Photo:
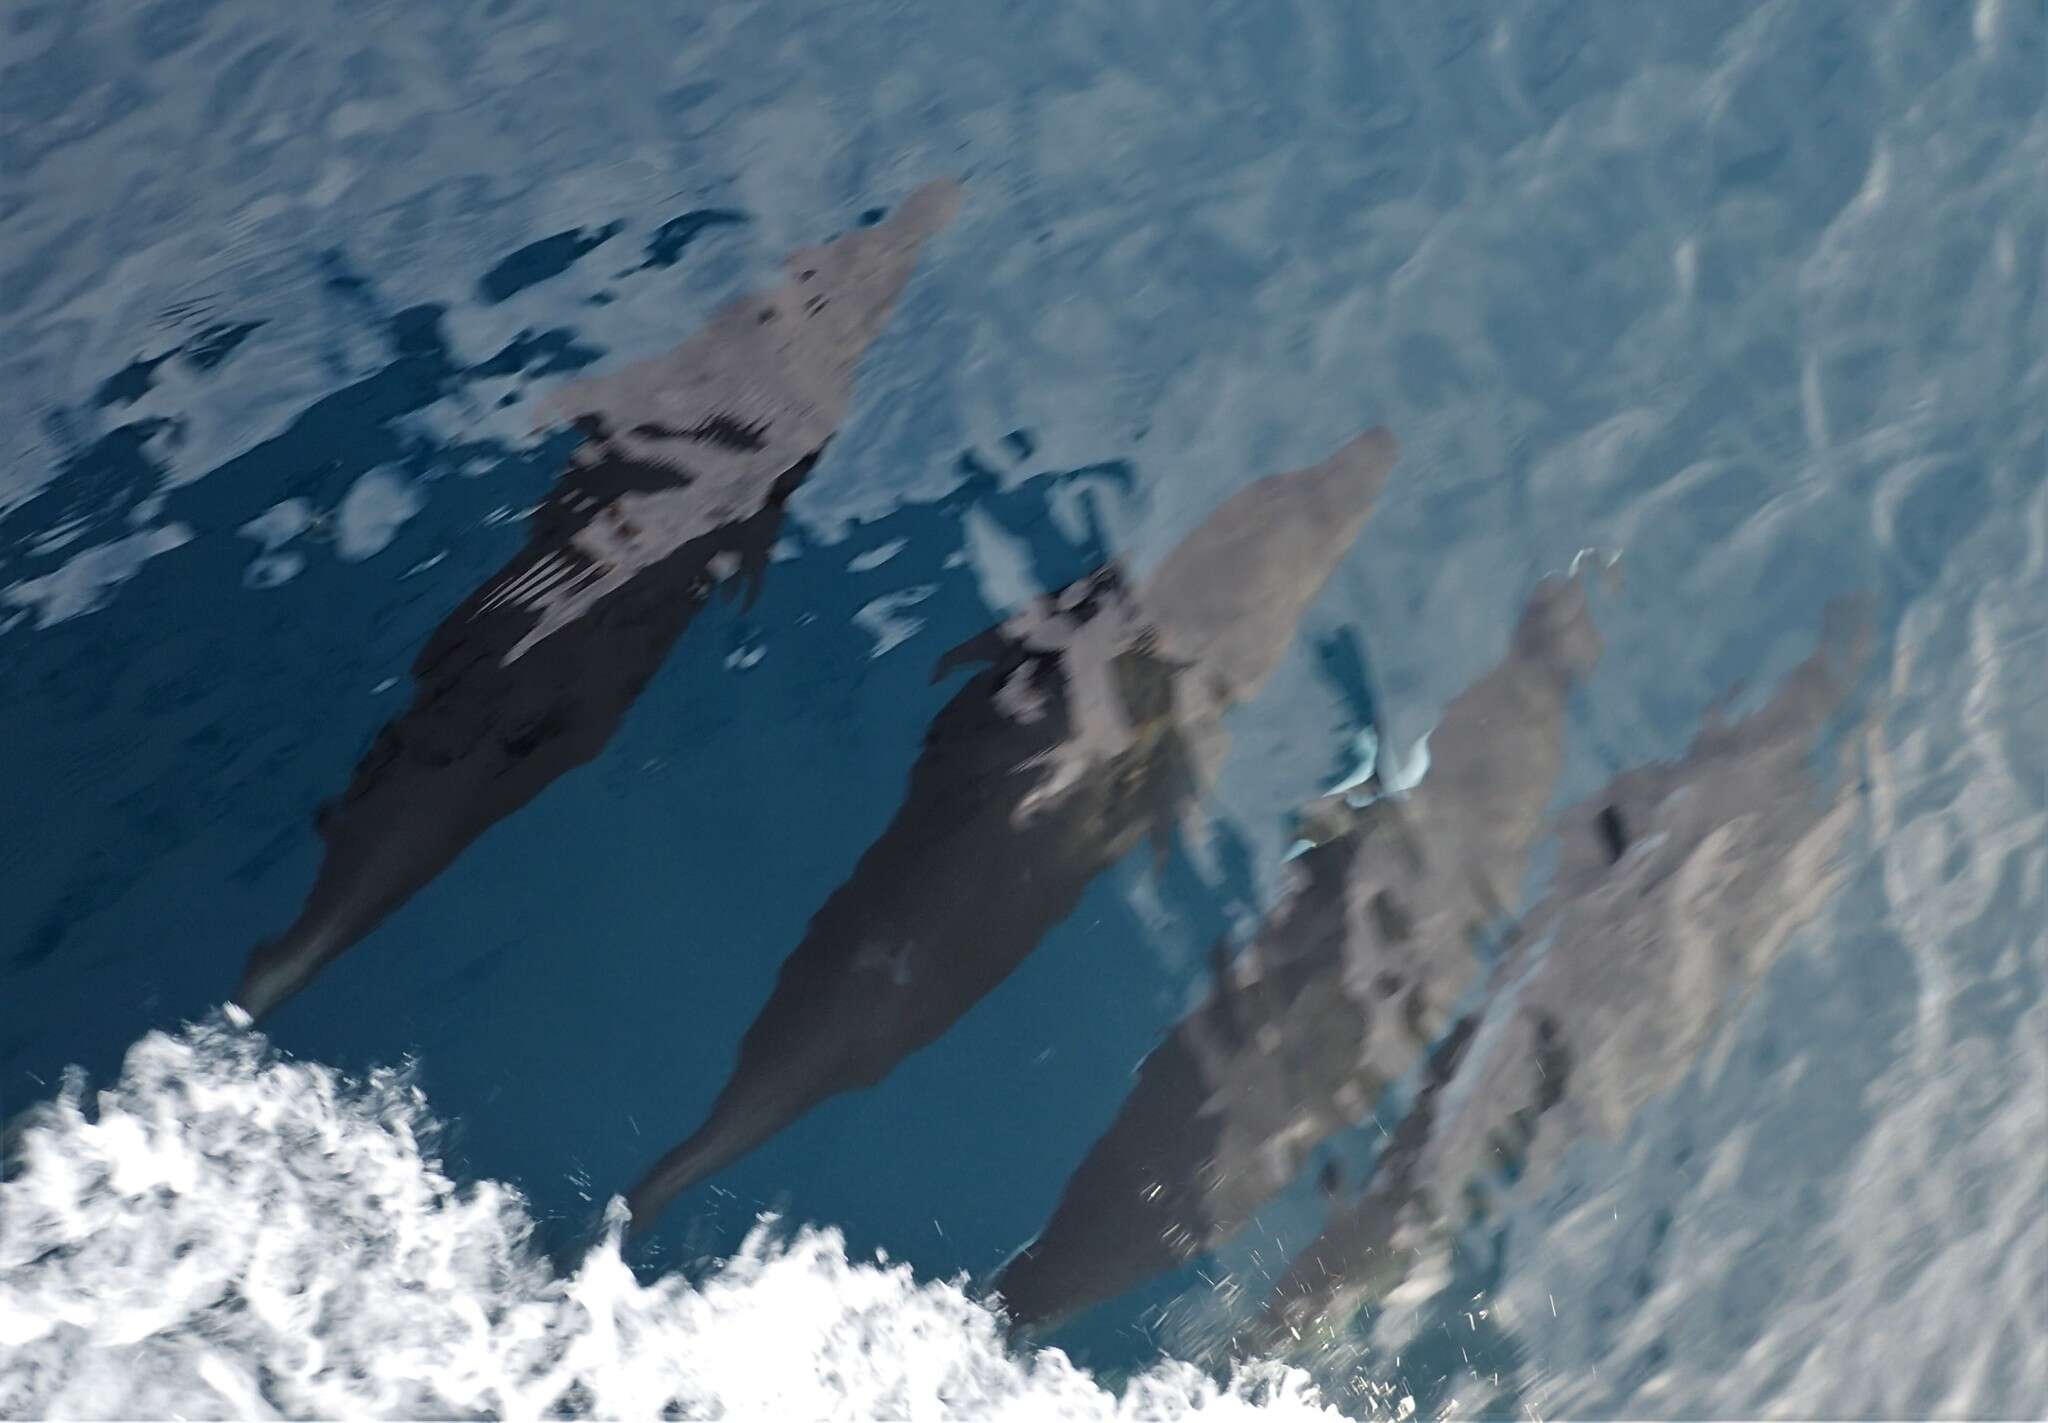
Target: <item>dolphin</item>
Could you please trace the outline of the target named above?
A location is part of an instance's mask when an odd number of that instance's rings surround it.
[[[1516,898],[1562,764],[1567,697],[1601,652],[1581,578],[1551,576],[1531,591],[1502,660],[1450,703],[1433,733],[1429,772],[1418,772],[1420,745],[1403,762],[1383,753],[1373,732],[1360,736],[1361,765],[1300,813],[1290,887],[1234,963],[1218,955],[1212,991],[1141,1064],[1128,1099],[1070,1179],[1045,1229],[1007,1263],[994,1283],[1014,1330],[1034,1333],[1224,1244],[1297,1177],[1321,1142],[1365,1119],[1387,1085],[1414,1067],[1481,966],[1473,945]]]
[[[1398,453],[1391,434],[1373,429],[1314,466],[1261,478],[1225,501],[1137,586],[1111,561],[941,657],[934,679],[965,663],[985,663],[934,717],[895,817],[813,918],[741,1044],[736,1066],[699,1129],[655,1164],[628,1197],[634,1229],[644,1229],[677,1194],[737,1159],[832,1095],[877,1083],[908,1055],[934,1041],[1020,964],[1049,930],[1072,912],[1089,883],[1147,838],[1161,854],[1212,778],[1226,746],[1223,713],[1257,693],[1289,645],[1295,625],[1360,531]]]
[[[1470,1051],[1479,1026],[1477,1013],[1460,1017],[1429,1053],[1412,1105],[1378,1151],[1367,1186],[1353,1202],[1338,1202],[1316,1244],[1295,1257],[1275,1287],[1255,1330],[1261,1348],[1270,1353],[1302,1340],[1301,1322],[1312,1314],[1303,1304],[1332,1283],[1325,1259],[1340,1259],[1349,1266],[1341,1287],[1359,1294],[1369,1291],[1389,1292],[1406,1277],[1406,1264],[1414,1255],[1405,1213],[1424,1189],[1418,1175],[1433,1132],[1444,1111],[1443,1096]]]
[[[1329,1339],[1362,1304],[1383,1296],[1424,1252],[1439,1247],[1468,1208],[1479,1208],[1511,1178],[1518,1191],[1538,1185],[1569,1143],[1585,1134],[1617,1135],[1643,1106],[1675,1086],[1798,928],[1815,916],[1847,876],[1842,851],[1856,812],[1852,776],[1827,795],[1809,766],[1816,740],[1846,696],[1866,651],[1867,623],[1859,601],[1831,605],[1819,644],[1758,711],[1731,723],[1716,709],[1680,759],[1630,769],[1557,817],[1558,859],[1551,889],[1525,918],[1512,946],[1489,976],[1478,1039],[1457,1065],[1444,1099],[1382,1159],[1364,1188],[1294,1260],[1268,1300],[1258,1342],[1267,1347]]]
[[[542,418],[567,418],[584,438],[535,518],[525,547],[438,626],[413,664],[414,696],[407,710],[378,733],[343,794],[315,818],[326,850],[316,881],[295,923],[251,954],[234,1002],[258,1019],[298,990],[441,872],[481,834],[603,748],[682,632],[722,582],[739,580],[756,592],[790,495],[812,470],[847,412],[856,369],[909,280],[925,242],[952,221],[960,202],[959,184],[946,179],[917,188],[888,220],[789,255],[781,285],[732,300],[676,350],[564,388],[545,405]]]

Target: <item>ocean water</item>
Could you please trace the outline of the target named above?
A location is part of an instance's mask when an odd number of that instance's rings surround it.
[[[2048,239],[2048,17],[2039,3],[1365,4],[477,4],[10,3],[0,9],[0,749],[0,1415],[1101,1416],[2044,1416],[2048,1407]],[[1131,1090],[1132,1070],[1207,988],[1218,934],[1243,934],[1285,891],[1291,814],[1328,782],[1363,724],[1411,748],[1502,654],[1529,588],[1589,547],[1621,553],[1592,600],[1605,656],[1569,700],[1554,804],[1578,803],[1625,769],[1682,756],[1717,701],[1753,710],[1813,648],[1829,598],[1867,599],[1871,649],[1814,776],[1848,810],[1838,885],[1709,1016],[1704,1043],[1630,1106],[1555,1143],[1557,1158],[1324,1348],[1297,1350],[1217,1326],[1216,1281],[1272,1281],[1327,1210],[1304,1178],[1228,1246],[1025,1347],[1006,1343],[985,1293]],[[1206,839],[1107,873],[1008,982],[874,1089],[837,1098],[676,1204],[645,1243],[623,1247],[607,1203],[699,1119],[804,924],[887,823],[945,687],[929,677],[938,654],[1113,551],[1141,572],[1253,477],[1308,464],[1375,423],[1403,445],[1378,507],[1257,700],[1234,711]],[[557,781],[256,1031],[222,1012],[252,945],[290,920],[319,860],[312,815],[407,697],[407,667],[437,623],[514,552],[573,441],[535,416],[551,390],[674,346],[796,248],[857,226],[946,175],[965,193],[859,370],[849,417],[801,491],[758,601],[716,600],[688,631],[597,762]]]

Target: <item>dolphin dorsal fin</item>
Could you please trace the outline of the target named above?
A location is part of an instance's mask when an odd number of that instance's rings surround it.
[[[1325,1158],[1318,1176],[1318,1190],[1323,1199],[1333,1207],[1342,1204],[1345,1175],[1341,1160],[1333,1155]]]
[[[1209,950],[1209,970],[1212,983],[1209,1009],[1216,1031],[1224,1043],[1233,1051],[1241,1049],[1244,1039],[1243,1023],[1239,1012],[1240,988],[1236,978],[1230,936],[1226,931],[1217,937]]]
[[[1126,585],[1122,570],[1112,560],[1053,592],[1036,596],[1011,616],[943,653],[936,662],[930,679],[935,683],[960,666],[999,661],[1006,650],[1016,644],[1048,651],[1057,649],[1063,640],[1057,633],[1047,637],[1048,630],[1063,624],[1069,627],[1091,621],[1104,599],[1115,597]]]
[[[1227,996],[1234,991],[1230,935],[1226,932],[1219,935],[1209,948],[1208,959],[1210,972],[1219,996]]]

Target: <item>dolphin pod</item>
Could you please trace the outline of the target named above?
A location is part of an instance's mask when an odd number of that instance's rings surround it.
[[[316,817],[326,851],[316,881],[294,924],[251,954],[234,1001],[260,1019],[424,887],[491,826],[520,809],[556,778],[597,756],[693,617],[722,582],[757,590],[789,496],[810,472],[847,412],[856,369],[910,278],[926,240],[950,223],[959,208],[959,185],[943,180],[917,188],[888,220],[791,254],[780,286],[731,301],[675,351],[560,390],[543,414],[570,420],[585,439],[534,519],[526,547],[440,624],[414,662],[412,704],[378,733],[343,793]]]
[[[1112,562],[1035,603],[940,659],[935,678],[965,663],[984,664],[934,717],[895,817],[812,920],[740,1047],[736,1066],[699,1129],[655,1164],[628,1197],[634,1229],[644,1229],[677,1194],[741,1157],[830,1096],[877,1083],[906,1057],[934,1040],[1016,969],[1047,932],[1072,912],[1089,883],[1148,838],[1161,850],[1212,780],[1226,747],[1223,712],[1255,695],[1289,646],[1296,623],[1360,532],[1398,452],[1392,435],[1373,429],[1312,467],[1261,478],[1225,501],[1136,586]]]
[[[1628,770],[1589,800],[1546,820],[1563,764],[1568,701],[1602,654],[1577,563],[1533,588],[1500,662],[1457,697],[1405,760],[1361,737],[1362,765],[1300,811],[1289,886],[1235,958],[1218,945],[1209,994],[1141,1064],[1127,1100],[1069,1179],[1043,1230],[1008,1261],[993,1284],[1015,1331],[1036,1332],[1226,1245],[1298,1177],[1323,1142],[1371,1118],[1390,1088],[1413,1083],[1408,1106],[1355,1196],[1333,1202],[1327,1225],[1274,1284],[1251,1334],[1261,1350],[1325,1339],[1451,1235],[1455,1203],[1535,1174],[1578,1135],[1614,1132],[1683,1074],[1729,1006],[1836,887],[1851,805],[1823,797],[1805,761],[1863,654],[1861,611],[1835,608],[1818,650],[1751,716],[1710,721],[1679,760]],[[1399,452],[1393,435],[1374,428],[1313,466],[1259,478],[1218,506],[1140,582],[1111,560],[942,656],[932,678],[969,673],[931,722],[895,816],[806,926],[699,1126],[646,1171],[627,1199],[632,1230],[643,1232],[680,1193],[729,1166],[832,1096],[876,1084],[1002,984],[1105,872],[1149,840],[1158,855],[1199,810],[1228,750],[1225,713],[1260,693],[1320,589],[1360,534]],[[235,1002],[260,1019],[375,928],[489,829],[605,746],[684,630],[720,587],[757,592],[786,508],[847,415],[857,368],[961,194],[945,180],[918,188],[888,220],[790,255],[781,285],[731,302],[676,351],[564,389],[544,409],[583,437],[518,554],[439,625],[413,664],[414,694],[317,819],[326,854],[297,919],[251,954]],[[1550,889],[1488,953],[1487,939],[1509,925],[1533,851],[1554,828],[1560,857]]]
[[[1035,1333],[1217,1249],[1296,1179],[1320,1144],[1373,1113],[1383,1091],[1427,1059],[1410,1107],[1382,1146],[1368,1183],[1281,1277],[1257,1327],[1261,1348],[1336,1326],[1360,1303],[1397,1284],[1461,1191],[1503,1166],[1528,1174],[1540,1118],[1552,1151],[1585,1130],[1617,1131],[1646,1099],[1674,1084],[1735,996],[1839,883],[1836,855],[1851,807],[1821,802],[1803,763],[1861,656],[1862,630],[1855,604],[1833,607],[1821,645],[1762,710],[1730,726],[1713,716],[1681,761],[1632,769],[1556,820],[1560,859],[1551,892],[1514,926],[1501,923],[1536,842],[1562,757],[1564,695],[1600,652],[1576,575],[1540,582],[1501,663],[1452,701],[1432,735],[1427,779],[1372,761],[1301,811],[1293,883],[1234,962],[1217,953],[1212,991],[1140,1066],[1124,1106],[1072,1175],[1046,1227],[1005,1265],[993,1283],[1015,1332]],[[1507,946],[1472,1006],[1450,1019],[1481,974],[1473,943],[1497,925]],[[1467,1053],[1489,1010],[1507,1016],[1474,1064]],[[1458,1106],[1446,1112],[1438,1099],[1456,1081]]]
[[[1444,1030],[1454,1004],[1481,972],[1473,943],[1504,916],[1517,895],[1562,764],[1567,696],[1601,653],[1581,577],[1549,577],[1531,593],[1502,661],[1451,702],[1431,736],[1430,774],[1404,795],[1383,760],[1304,808],[1299,827],[1310,847],[1292,862],[1293,884],[1236,961],[1216,963],[1212,992],[1139,1067],[1135,1084],[1112,1124],[1075,1170],[1045,1230],[1007,1264],[995,1282],[1014,1329],[1039,1330],[1216,1249],[1295,1179],[1319,1144],[1370,1115],[1380,1096]]]
[[[1680,759],[1631,769],[1559,816],[1555,881],[1490,976],[1486,1001],[1470,1015],[1485,1041],[1449,1064],[1442,1076],[1456,1087],[1455,1106],[1432,1103],[1385,1148],[1357,1199],[1336,1208],[1322,1233],[1297,1254],[1269,1296],[1254,1338],[1264,1347],[1325,1346],[1359,1307],[1383,1296],[1426,1253],[1441,1246],[1466,1208],[1503,1190],[1510,1173],[1521,1190],[1538,1185],[1571,1141],[1588,1134],[1614,1136],[1649,1101],[1677,1085],[1735,1005],[1845,878],[1842,850],[1856,813],[1851,776],[1829,794],[1808,765],[1825,724],[1841,706],[1865,654],[1868,624],[1860,602],[1831,604],[1817,650],[1784,679],[1767,705],[1732,724],[1713,714]]]

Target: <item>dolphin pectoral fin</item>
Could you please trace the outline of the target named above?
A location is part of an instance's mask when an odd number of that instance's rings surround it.
[[[1404,762],[1391,763],[1385,780],[1390,791],[1404,793],[1420,785],[1431,765],[1430,740],[1435,728],[1424,732]]]
[[[1241,1050],[1247,1039],[1247,1028],[1241,1008],[1230,939],[1227,933],[1218,937],[1211,949],[1209,964],[1212,983],[1212,995],[1208,1005],[1212,1021],[1220,1038],[1234,1051]]]
[[[1434,728],[1421,736],[1405,758],[1398,757],[1390,746],[1382,747],[1376,735],[1369,730],[1360,734],[1359,743],[1362,757],[1367,750],[1366,737],[1372,736],[1370,766],[1363,765],[1339,785],[1325,792],[1326,796],[1342,793],[1345,803],[1354,810],[1363,809],[1377,801],[1392,796],[1402,796],[1421,784],[1430,766],[1429,743]]]
[[[1369,725],[1360,729],[1352,742],[1353,768],[1320,794],[1324,797],[1359,790],[1371,780],[1377,768],[1380,742],[1376,729]]]
[[[1163,815],[1154,817],[1148,829],[1147,840],[1151,858],[1150,869],[1154,878],[1164,878],[1170,859],[1174,841],[1175,825]]]
[[[761,509],[737,527],[738,539],[734,550],[740,558],[731,583],[742,595],[742,611],[751,612],[759,597],[773,550],[783,527],[783,512],[789,498],[809,476],[832,441],[829,435],[820,445],[798,460],[778,477]]]
[[[1009,640],[1001,627],[992,627],[943,652],[935,662],[929,681],[935,684],[957,669],[980,663],[992,663],[1000,657]]]
[[[763,586],[768,562],[768,547],[763,540],[750,539],[738,549],[739,563],[726,585],[728,598],[737,597],[742,614],[754,611]]]
[[[763,540],[753,540],[740,551],[740,564],[731,581],[731,586],[736,590],[742,613],[750,613],[754,610],[764,584],[770,546]]]

